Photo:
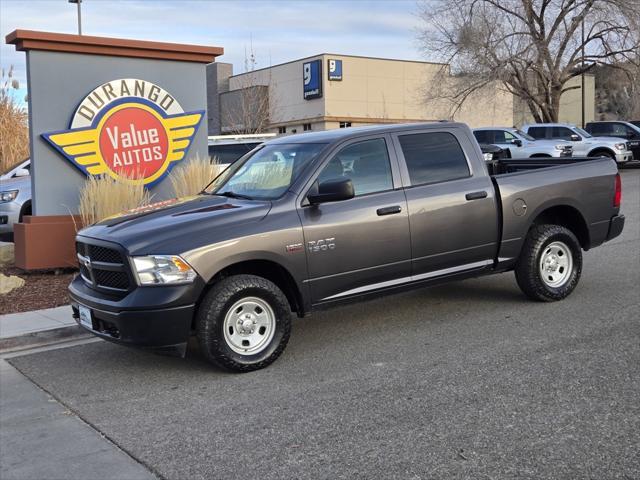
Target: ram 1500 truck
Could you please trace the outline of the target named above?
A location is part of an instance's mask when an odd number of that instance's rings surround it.
[[[570,159],[497,160],[488,166],[470,129],[461,123],[434,123],[353,128],[288,136],[269,141],[237,161],[198,196],[162,203],[103,221],[78,232],[77,245],[80,273],[69,286],[73,310],[79,324],[101,338],[124,344],[185,352],[187,338],[195,331],[204,356],[211,362],[236,371],[255,370],[269,365],[282,353],[290,336],[292,311],[301,317],[328,305],[412,287],[512,270],[522,291],[533,300],[554,301],[567,297],[577,286],[583,266],[582,252],[620,235],[625,219],[619,214],[621,190],[616,164],[610,159],[589,159],[576,164]]]

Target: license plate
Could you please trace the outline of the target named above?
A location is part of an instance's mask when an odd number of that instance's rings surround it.
[[[90,329],[93,329],[92,317],[91,310],[87,307],[80,305],[79,306],[79,311],[80,323],[84,326]]]

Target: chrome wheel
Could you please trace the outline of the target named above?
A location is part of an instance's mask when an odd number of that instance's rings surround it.
[[[275,330],[275,315],[273,310],[267,302],[257,297],[246,297],[233,304],[227,312],[224,322],[224,338],[227,344],[234,352],[244,355],[254,355],[265,349],[270,343],[273,338]]]
[[[573,260],[570,248],[564,243],[559,241],[555,241],[546,246],[540,258],[540,263],[539,268],[542,281],[548,286],[554,288],[560,287],[566,283],[570,277],[573,269]]]

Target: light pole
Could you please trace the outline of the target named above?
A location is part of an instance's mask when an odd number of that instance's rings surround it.
[[[78,35],[82,35],[81,13],[81,6],[82,0],[68,0],[68,2],[73,4],[77,4],[78,25]]]
[[[581,82],[581,112],[582,128],[586,127],[585,126],[585,33],[584,16],[581,23],[582,55]]]

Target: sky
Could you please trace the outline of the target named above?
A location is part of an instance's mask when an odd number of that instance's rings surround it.
[[[270,0],[170,0],[84,0],[82,4],[82,34],[135,39],[219,46],[224,48],[225,54],[216,60],[233,64],[235,74],[245,70],[245,57],[253,50],[256,60],[256,69],[324,52],[416,60],[428,60],[421,56],[416,40],[420,20],[417,15],[418,5],[416,0]],[[77,33],[77,7],[66,0],[0,0],[0,27],[2,38],[0,50],[0,64],[5,70],[13,64],[15,76],[22,86],[16,97],[23,98],[26,93],[25,53],[15,51],[14,45],[6,45],[3,38],[17,28],[64,33]]]

